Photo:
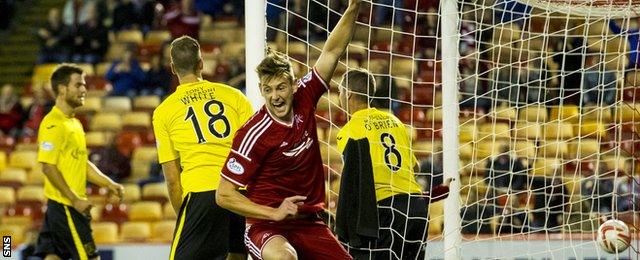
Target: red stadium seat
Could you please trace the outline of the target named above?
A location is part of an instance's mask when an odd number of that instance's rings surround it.
[[[86,86],[87,90],[104,90],[108,87],[106,86],[110,83],[102,76],[87,76],[85,79],[87,84]]]
[[[128,221],[129,216],[128,215],[128,209],[126,204],[116,203],[109,203],[104,206],[104,207],[101,214],[101,220],[104,221],[109,221],[121,224],[127,221]]]
[[[142,138],[138,132],[130,131],[124,131],[119,134],[116,138],[116,145],[120,153],[126,156],[130,157],[133,151],[143,143]]]

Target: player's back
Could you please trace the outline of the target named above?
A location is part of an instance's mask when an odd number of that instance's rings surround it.
[[[159,161],[161,164],[178,158],[182,169],[181,180],[184,193],[205,191],[217,189],[220,176],[220,172],[229,152],[236,132],[250,117],[253,113],[251,105],[245,96],[238,90],[224,84],[214,83],[205,80],[194,83],[182,84],[155,109],[153,117],[153,123],[157,141]]]
[[[374,108],[360,110],[353,114],[351,119],[339,132],[337,138],[339,148],[342,152],[349,138],[355,139],[368,138],[370,147],[370,153],[376,189],[376,197],[378,201],[396,194],[403,193],[420,193],[421,189],[415,180],[413,168],[417,163],[416,159],[411,149],[411,142],[404,125],[399,119],[390,113],[378,110]]]

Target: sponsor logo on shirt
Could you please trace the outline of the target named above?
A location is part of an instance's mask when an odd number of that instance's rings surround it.
[[[45,151],[52,151],[54,148],[54,146],[51,142],[45,141],[41,143],[41,149]]]
[[[301,153],[305,150],[306,150],[313,144],[313,140],[311,138],[307,137],[305,141],[298,144],[292,149],[283,153],[283,155],[290,157],[298,156]]]
[[[87,151],[85,150],[81,150],[78,148],[74,150],[73,150],[71,154],[72,157],[77,160],[78,159],[87,155]]]
[[[226,165],[227,169],[233,173],[238,175],[242,175],[244,172],[244,167],[234,158],[230,158]]]
[[[47,126],[46,129],[51,129],[55,127],[55,125],[49,125],[51,126]]]

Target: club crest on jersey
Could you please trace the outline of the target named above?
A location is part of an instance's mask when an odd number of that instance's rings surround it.
[[[303,83],[307,83],[307,82],[311,81],[312,77],[312,72],[310,72],[307,74],[301,79]]]
[[[233,173],[238,175],[242,175],[244,172],[244,167],[234,158],[230,158],[226,165],[227,169]]]

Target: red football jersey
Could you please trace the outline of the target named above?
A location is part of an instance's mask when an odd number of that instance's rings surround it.
[[[236,134],[231,151],[222,170],[222,176],[227,180],[243,187],[247,187],[247,197],[255,203],[277,208],[285,198],[297,195],[308,197],[299,209],[300,213],[315,213],[323,210],[325,197],[324,173],[316,129],[315,108],[319,99],[328,89],[327,83],[319,76],[315,68],[298,82],[298,89],[293,98],[293,119],[290,124],[286,124],[274,118],[264,105]],[[251,224],[260,221],[255,219],[247,219]]]

